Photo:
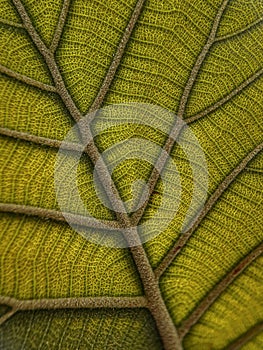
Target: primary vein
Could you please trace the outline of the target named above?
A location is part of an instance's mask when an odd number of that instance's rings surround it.
[[[106,165],[102,159],[100,167],[97,172],[101,183],[115,211],[119,223],[126,229],[123,234],[128,244],[142,281],[149,308],[155,320],[160,335],[162,339],[165,350],[178,350],[182,349],[176,328],[167,309],[161,294],[158,283],[155,278],[154,273],[142,244],[136,228],[131,227],[130,219],[125,209],[115,185],[112,180]],[[54,81],[57,91],[72,117],[77,123],[82,117],[81,112],[79,111],[66,88],[65,84],[55,60],[54,54],[48,49],[39,36],[34,27],[21,1],[22,0],[12,0],[20,16],[29,35],[43,57],[49,69]],[[90,123],[92,119],[85,125],[85,130],[79,130],[82,137],[91,136],[92,141],[86,146],[86,150],[94,165],[101,156],[92,138]],[[128,27],[128,31],[131,31],[142,9],[142,1],[138,0],[135,8],[136,14],[135,21],[132,26]]]

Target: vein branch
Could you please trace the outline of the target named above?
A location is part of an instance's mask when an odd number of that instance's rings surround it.
[[[61,74],[54,58],[54,54],[49,50],[38,34],[34,27],[30,18],[27,13],[26,9],[20,0],[12,0],[20,16],[26,30],[40,53],[43,57],[46,63],[53,78],[57,92],[60,96],[72,117],[75,121],[79,121],[82,116],[71,97],[66,87]]]
[[[263,322],[262,322],[258,324],[257,324],[251,328],[245,333],[238,338],[228,346],[224,349],[227,350],[239,350],[251,340],[262,332],[263,332]]]
[[[19,23],[18,23],[11,21],[1,18],[0,19],[0,24],[9,25],[7,26],[18,28],[24,28],[23,24]]]
[[[14,71],[0,64],[0,73],[4,74],[10,77],[22,82],[31,86],[36,87],[42,90],[50,92],[56,92],[56,90],[55,86],[54,86],[40,82]]]
[[[13,308],[5,314],[0,318],[0,325],[2,324],[12,316],[16,313],[20,311],[47,310],[70,309],[99,308],[147,308],[147,302],[146,298],[142,296],[134,297],[110,297],[106,296],[100,297],[89,297],[67,298],[59,298],[51,299],[47,298],[41,299],[30,299],[26,300],[0,296],[0,304],[9,306],[9,307]]]
[[[230,185],[237,177],[246,167],[253,158],[262,151],[263,147],[263,143],[261,143],[247,155],[242,160],[234,169],[219,185],[215,191],[210,197],[206,203],[203,209],[196,220],[191,228],[181,235],[174,245],[169,251],[157,268],[156,267],[155,272],[156,278],[160,278],[164,272],[170,265],[176,257],[186,244],[189,239],[197,228],[205,218],[217,201],[222,195]]]
[[[204,110],[192,116],[185,118],[184,121],[189,124],[205,116],[214,111],[236,96],[243,90],[258,79],[263,75],[263,69],[261,69],[252,75],[236,88],[233,90],[227,95],[212,105],[208,107]]]
[[[251,29],[259,25],[263,22],[263,18],[259,18],[244,28],[241,29],[233,33],[228,34],[220,37],[217,37],[215,40],[215,42],[219,42],[227,40],[249,31]]]
[[[15,314],[17,312],[13,309],[11,309],[11,310],[7,312],[3,315],[0,318],[0,327],[3,324]]]
[[[121,226],[116,221],[104,220],[96,220],[96,221],[92,218],[88,218],[87,216],[83,216],[78,214],[68,213],[63,213],[59,211],[51,209],[47,209],[28,205],[22,205],[10,203],[0,203],[0,211],[2,212],[9,213],[22,214],[30,216],[35,216],[39,217],[43,219],[51,219],[60,222],[66,222],[70,224],[77,225],[88,228],[93,228],[105,230],[111,230],[115,231],[117,230],[121,231]],[[67,219],[64,219],[66,215]]]
[[[256,259],[263,253],[263,242],[255,248],[243,259],[230,271],[227,274],[205,297],[197,307],[190,315],[182,324],[178,330],[180,338],[184,338],[189,331],[200,319],[209,308],[215,301],[240,274]]]
[[[145,251],[141,243],[137,228],[131,227],[131,222],[117,189],[111,178],[110,174],[106,165],[100,155],[100,154],[95,144],[92,140],[85,149],[94,164],[100,159],[100,166],[97,173],[100,181],[115,211],[118,220],[120,224],[124,229],[123,234],[128,244],[142,281],[149,308],[156,322],[165,350],[178,350],[182,349],[180,341],[175,327],[161,295],[158,283],[155,278],[153,271]],[[29,17],[21,1],[19,0],[13,0],[28,33],[46,62],[54,81],[57,91],[72,117],[76,122],[80,120],[82,116],[67,90],[52,53],[46,47],[35,30]],[[106,78],[106,86],[102,88],[101,96],[97,100],[97,106],[100,106],[113,79],[128,40],[130,36],[126,35],[124,41],[120,44],[122,48],[114,61],[112,68]],[[132,18],[130,26],[126,32],[131,32],[139,15],[144,1],[138,0]],[[82,139],[88,136],[93,140],[90,124],[91,117],[89,121],[80,132]],[[94,106],[90,109],[89,114],[92,110]]]
[[[79,144],[71,142],[67,142],[55,139],[48,138],[39,136],[24,132],[17,131],[12,129],[1,127],[0,128],[0,135],[2,135],[14,138],[14,139],[19,140],[31,142],[42,146],[46,146],[54,148],[61,148],[66,150],[78,152],[82,152],[83,150],[83,146]]]
[[[106,75],[99,91],[94,101],[89,110],[88,114],[98,110],[101,106],[110,87],[115,76],[115,74],[120,64],[127,45],[132,33],[135,26],[142,11],[143,6],[146,0],[138,0],[135,6],[134,10],[126,27],[123,35],[120,41],[116,51],[113,59]]]
[[[66,19],[67,19],[67,17],[70,5],[70,0],[64,0],[63,3],[58,22],[54,35],[52,41],[50,48],[50,51],[54,53],[56,50],[60,41],[63,31]]]
[[[178,113],[177,113],[180,118],[184,118],[183,117],[187,104],[188,100],[194,84],[198,75],[202,65],[211,47],[214,43],[215,41],[216,35],[221,19],[226,8],[230,0],[224,0],[219,9],[217,13],[214,21],[207,41],[197,59],[192,69],[188,80],[185,87],[179,104]]]
[[[148,188],[149,194],[147,198],[142,207],[137,210],[132,216],[132,220],[134,224],[138,224],[138,223],[142,217],[149,202],[151,194],[152,194],[162,172],[166,164],[167,160],[171,153],[174,146],[185,125],[179,122],[183,118],[189,97],[198,74],[201,68],[202,64],[215,40],[216,35],[219,24],[223,14],[230,0],[224,0],[218,11],[213,23],[208,39],[197,59],[192,69],[184,90],[180,101],[177,116],[180,118],[176,118],[173,127],[172,127],[167,140],[163,148],[167,152],[162,152],[158,158],[153,170],[150,176],[148,183]],[[157,165],[158,165],[159,172],[156,171]]]

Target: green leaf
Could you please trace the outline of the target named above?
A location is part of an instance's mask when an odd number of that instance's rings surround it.
[[[170,1],[156,0],[98,1],[0,0],[0,135],[1,140],[0,239],[0,348],[5,350],[22,349],[120,349],[213,350],[230,349],[261,350],[263,342],[263,256],[262,174],[263,156],[262,118],[263,112],[263,2],[259,0],[224,0]],[[160,207],[164,191],[163,183],[149,162],[129,158],[115,168],[112,176],[117,194],[123,201],[132,200],[134,193],[133,183],[140,178],[153,184],[144,208],[130,215],[109,209],[98,199],[93,178],[94,163],[105,150],[122,141],[139,138],[153,142],[166,150],[177,166],[182,188],[181,199],[177,213],[162,233],[142,244],[128,248],[109,247],[105,242],[102,226],[95,224],[85,228],[88,233],[103,241],[101,245],[88,240],[71,227],[61,212],[54,185],[54,175],[58,150],[69,131],[77,121],[100,108],[130,102],[159,106],[182,118],[196,137],[206,157],[209,184],[206,202],[189,228],[183,232],[182,226],[191,204],[193,192],[193,172],[185,149],[167,137],[173,132],[164,133],[155,129],[157,118],[153,120],[152,126],[121,124],[99,134],[85,151],[78,166],[77,180],[82,200],[92,216],[122,232],[124,240],[128,238],[122,225],[149,221]],[[85,212],[72,199],[71,220],[75,224],[85,223]],[[204,185],[205,179],[200,179],[200,189]],[[149,226],[149,233],[159,228]],[[138,231],[132,230],[138,242]],[[101,117],[94,113],[94,121]]]

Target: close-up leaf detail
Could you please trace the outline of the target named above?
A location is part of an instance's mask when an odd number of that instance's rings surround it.
[[[0,0],[0,152],[1,172],[0,195],[0,350],[80,350],[84,349],[155,350],[263,350],[263,226],[262,194],[263,152],[263,0],[41,0]],[[153,114],[152,126],[121,123],[98,134],[85,148],[78,165],[77,180],[81,198],[90,214],[98,220],[89,222],[74,199],[66,218],[59,205],[54,180],[58,152],[64,146],[72,153],[80,151],[80,144],[63,142],[71,129],[83,118],[87,118],[87,132],[93,134],[93,123],[105,122],[97,111],[109,106],[129,105],[156,106],[183,120],[189,131],[195,136],[206,159],[207,189],[203,205],[196,203],[196,214],[186,229],[182,229],[192,200],[193,188],[193,174],[186,150],[177,143],[176,120],[172,121],[167,134],[155,129],[156,121]],[[112,192],[121,203],[127,203],[134,196],[132,183],[142,178],[149,186],[149,192],[143,205],[130,213],[123,207],[109,208],[102,203],[94,188],[93,170],[102,153],[114,145],[134,138],[151,141],[160,147],[176,165],[181,184],[181,196],[177,212],[164,230],[142,242],[136,226],[143,222],[148,223],[161,206],[164,184],[154,165],[146,161],[129,157],[115,168],[111,177]],[[111,176],[105,163],[98,177],[109,201],[111,196],[104,183]],[[127,244],[127,248],[109,245],[111,232],[117,232]],[[78,233],[72,225],[77,225],[97,239],[93,241]],[[159,228],[149,224],[149,237]],[[156,159],[163,171],[168,162]],[[205,187],[205,178],[197,180],[200,189]],[[202,169],[203,165],[198,156],[194,163]],[[106,239],[103,232],[105,224],[109,227]],[[177,194],[170,193],[172,202]]]

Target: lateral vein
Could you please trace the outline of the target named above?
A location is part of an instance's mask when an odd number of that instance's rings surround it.
[[[215,103],[204,110],[200,112],[195,115],[185,118],[184,121],[189,124],[205,116],[214,111],[223,105],[237,95],[243,90],[258,79],[263,76],[263,68],[262,68],[255,73],[246,80],[236,88],[233,90],[227,95]]]
[[[14,22],[13,21],[5,20],[7,19],[0,18],[0,24],[9,25],[7,26],[18,28],[22,28],[22,29],[24,28],[23,24]]]
[[[259,25],[263,22],[263,18],[259,18],[244,28],[241,29],[233,33],[222,36],[215,39],[215,42],[219,42],[224,41],[228,39],[230,39],[239,35],[245,33],[251,29]]]
[[[166,164],[167,160],[171,153],[174,146],[184,127],[184,125],[179,123],[179,126],[177,117],[170,131],[169,136],[163,148],[166,151],[161,153],[157,160],[149,179],[148,184],[147,190],[149,193],[148,197],[143,206],[132,215],[132,219],[134,224],[138,223],[142,217],[149,202],[151,194],[153,193],[155,187]],[[181,118],[182,120],[187,105],[188,99],[193,87],[197,76],[201,68],[202,64],[206,57],[210,49],[214,42],[219,24],[223,14],[230,0],[224,0],[219,9],[216,16],[213,24],[207,41],[197,59],[192,69],[189,77],[183,92],[179,105],[177,116],[179,117],[179,122]],[[157,163],[158,165],[159,173],[155,170]],[[143,199],[144,193],[142,197]]]
[[[263,147],[263,143],[261,143],[247,155],[242,160],[235,168],[220,184],[214,192],[210,197],[206,203],[203,209],[191,228],[181,235],[179,239],[175,243],[173,247],[172,247],[159,265],[155,270],[155,276],[159,279],[167,268],[168,268],[175,258],[183,248],[186,244],[189,239],[201,223],[205,218],[217,201],[236,178],[246,167],[253,158],[262,151]]]
[[[100,108],[111,85],[115,76],[117,70],[119,66],[129,40],[140,15],[142,11],[145,0],[138,0],[135,6],[134,10],[126,27],[123,35],[120,41],[116,51],[113,59],[106,75],[99,91],[93,103],[89,109],[88,114],[92,113]]]
[[[98,220],[94,221],[94,220],[88,218],[88,217],[77,214],[69,213],[63,213],[59,211],[51,209],[47,209],[28,205],[22,205],[10,203],[0,203],[0,212],[20,214],[24,214],[30,216],[35,216],[39,217],[43,219],[51,219],[60,222],[67,222],[70,224],[77,225],[88,228],[93,228],[112,231],[121,230],[121,226],[119,225],[117,221],[103,220]],[[64,219],[66,215],[67,219]]]
[[[127,228],[123,232],[124,236],[128,243],[139,274],[143,284],[149,308],[156,322],[165,350],[181,350],[182,348],[177,332],[177,330],[173,323],[170,315],[167,309],[160,292],[158,283],[155,279],[153,271],[137,231],[130,227],[131,225],[130,219],[120,198],[120,196],[105,164],[102,159],[100,170],[98,169],[98,177],[109,199],[112,204],[119,222],[122,227]],[[45,45],[37,33],[21,1],[22,0],[13,0],[14,3],[28,33],[46,62],[54,81],[58,93],[73,119],[77,122],[82,118],[82,114],[76,106],[69,93],[55,61],[54,56],[51,52]],[[94,164],[95,164],[100,157],[100,154],[93,140],[92,140],[86,148],[87,152]],[[84,130],[79,130],[82,137],[92,136],[90,124],[92,118],[90,118]],[[134,26],[143,4],[142,0],[138,0],[135,8],[139,12],[134,19]],[[109,86],[114,77],[113,75],[108,84]],[[102,96],[105,96],[107,91],[105,89]],[[114,70],[114,76],[117,69],[118,64]],[[101,104],[103,99],[100,98]],[[112,191],[109,190],[111,187]]]
[[[263,322],[259,323],[252,327],[246,332],[224,349],[226,350],[237,350],[241,349],[245,345],[251,340],[262,332],[263,332]]]
[[[19,81],[31,86],[36,87],[42,90],[50,92],[56,92],[56,90],[55,86],[54,86],[40,82],[21,74],[14,71],[0,64],[0,73],[4,74]]]
[[[70,309],[77,309],[102,308],[147,308],[147,301],[144,296],[132,297],[110,297],[106,296],[100,297],[57,298],[53,299],[46,298],[40,299],[32,299],[26,300],[13,298],[4,296],[0,296],[0,304],[9,306],[9,307],[13,308],[5,314],[0,318],[0,326],[16,313],[20,311],[47,310]]]
[[[61,12],[59,18],[57,26],[54,34],[50,48],[50,50],[53,54],[55,52],[57,48],[61,38],[63,31],[65,23],[68,13],[70,4],[70,0],[64,0],[63,3]]]
[[[243,259],[230,271],[226,274],[224,278],[209,292],[197,307],[190,315],[181,325],[178,330],[180,338],[183,339],[193,326],[196,324],[209,308],[228,287],[248,266],[263,253],[263,242],[255,248]]]

